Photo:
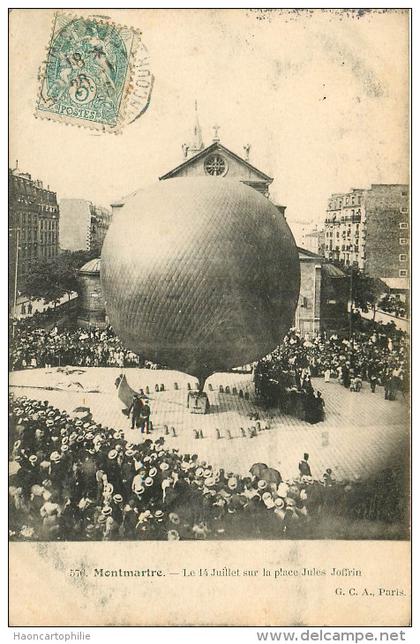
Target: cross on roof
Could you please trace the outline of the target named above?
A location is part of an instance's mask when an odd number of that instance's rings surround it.
[[[213,141],[219,141],[220,139],[219,135],[218,137],[218,132],[221,126],[215,125],[211,128],[214,130],[214,134]]]

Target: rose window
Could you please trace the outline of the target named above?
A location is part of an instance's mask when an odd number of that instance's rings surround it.
[[[205,170],[209,175],[214,176],[223,176],[227,171],[227,164],[225,160],[222,156],[215,154],[208,156],[205,162]]]

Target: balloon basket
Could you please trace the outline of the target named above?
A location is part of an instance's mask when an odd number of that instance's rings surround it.
[[[190,411],[190,413],[197,414],[207,414],[210,410],[210,406],[208,397],[205,392],[195,391],[189,391],[187,398],[187,407]]]

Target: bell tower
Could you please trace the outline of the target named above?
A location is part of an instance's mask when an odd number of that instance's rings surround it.
[[[193,132],[193,136],[192,141],[188,144],[184,143],[182,147],[184,155],[184,158],[188,159],[195,155],[204,149],[204,146],[201,127],[199,121],[197,100],[195,100],[195,110]]]

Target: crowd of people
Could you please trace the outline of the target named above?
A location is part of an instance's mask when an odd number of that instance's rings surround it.
[[[91,416],[80,419],[52,406],[49,402],[10,396],[10,442],[9,459],[12,465],[9,481],[10,538],[16,540],[88,540],[280,538],[303,538],[313,535],[317,524],[327,516],[399,522],[407,504],[401,473],[391,469],[369,480],[337,480],[332,469],[327,469],[319,481],[312,477],[308,453],[296,467],[296,477],[283,481],[280,472],[262,463],[253,464],[247,476],[225,471],[201,460],[197,454],[181,454],[179,450],[167,448],[164,437],[154,439],[146,435],[138,446],[127,442],[123,432],[94,422]],[[313,387],[312,377],[335,378],[345,387],[356,393],[367,383],[374,394],[378,385],[383,385],[385,398],[393,401],[399,392],[405,393],[409,387],[408,337],[402,332],[376,326],[369,332],[356,330],[351,339],[321,334],[311,338],[292,328],[278,348],[254,365],[255,393],[264,406],[280,406],[283,411],[311,423],[322,421],[325,416],[323,395]],[[72,365],[87,367],[156,367],[124,348],[112,329],[53,328],[49,330],[23,322],[15,325],[10,360],[12,370]],[[149,407],[137,397],[127,409],[132,425],[148,435],[152,426]]]
[[[379,302],[378,305],[379,310],[386,312],[397,317],[407,318],[408,314],[408,304],[396,296],[391,294],[386,294],[388,295],[383,296]]]
[[[310,535],[312,527],[325,515],[380,519],[393,522],[400,519],[401,508],[396,500],[402,498],[398,479],[389,474],[380,488],[382,496],[379,500],[376,482],[338,481],[329,467],[320,481],[313,478],[307,453],[297,465],[295,478],[283,482],[280,472],[262,463],[255,463],[246,477],[214,467],[194,454],[182,454],[176,449],[166,447],[163,437],[154,440],[147,438],[139,445],[129,444],[121,431],[102,426],[91,420],[75,419],[44,401],[10,396],[10,459],[12,466],[9,481],[10,539],[16,540],[151,540],[262,538],[303,538]]]
[[[281,345],[255,365],[254,371],[257,396],[267,405],[278,404],[283,407],[285,412],[315,423],[324,418],[324,402],[320,393],[314,390],[310,377],[323,376],[327,382],[332,378],[337,378],[339,382],[352,391],[360,391],[364,381],[368,381],[373,393],[378,385],[383,385],[386,399],[394,400],[398,391],[406,391],[409,385],[408,344],[408,334],[378,326],[371,332],[356,331],[350,340],[334,335],[319,334],[313,338],[303,335],[296,329],[291,329]],[[15,335],[11,342],[10,363],[12,370],[71,365],[89,367],[157,367],[125,348],[110,326],[104,329],[95,328],[47,329],[22,324],[16,327]]]
[[[326,382],[334,378],[351,391],[357,393],[362,389],[364,382],[368,382],[372,393],[375,393],[377,385],[383,385],[386,400],[395,400],[399,391],[403,394],[409,389],[408,334],[377,325],[373,331],[356,331],[350,340],[334,335],[319,334],[313,338],[303,335],[296,329],[291,329],[280,346],[254,365],[254,380],[257,399],[264,407],[278,406],[283,412],[313,424],[325,419],[325,402],[320,392],[313,388],[312,376],[323,376]],[[124,348],[110,326],[105,329],[94,328],[54,329],[48,330],[23,324],[16,328],[16,332],[11,344],[10,362],[12,370],[30,368],[75,365],[85,367],[157,367]]]
[[[345,387],[356,393],[360,391],[364,381],[369,383],[371,391],[375,393],[377,385],[383,385],[385,400],[395,400],[399,391],[405,393],[409,387],[409,346],[407,334],[378,328],[372,332],[357,331],[350,340],[334,335],[327,337],[324,333],[312,338],[302,335],[296,328],[289,331],[282,344],[268,356],[258,362],[254,370],[256,391],[261,400],[270,406],[276,404],[283,408],[285,412],[298,416],[310,422],[317,422],[323,418],[323,402],[319,392],[315,394],[310,377],[323,376],[325,381],[335,378]]]
[[[10,358],[11,370],[42,367],[52,367],[70,365],[89,367],[145,367],[152,365],[125,348],[110,326],[104,329],[93,327],[88,329],[80,328],[54,328],[47,330],[41,327],[34,327],[23,323],[16,327],[14,337],[11,343]]]
[[[312,384],[310,370],[290,365],[284,366],[278,356],[277,351],[258,362],[254,368],[254,379],[257,401],[266,408],[279,407],[283,413],[313,424],[320,422],[325,419],[325,402],[320,391],[315,391]]]

